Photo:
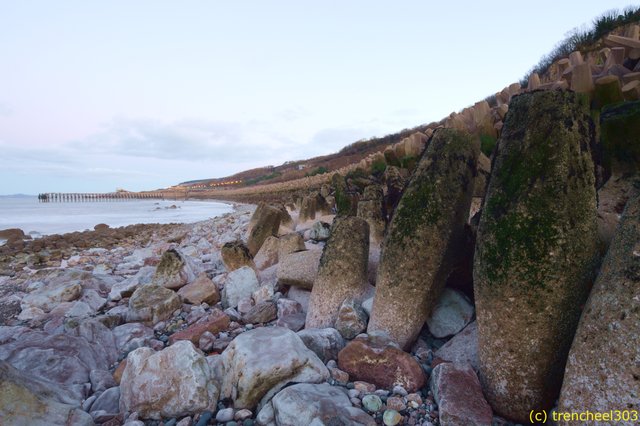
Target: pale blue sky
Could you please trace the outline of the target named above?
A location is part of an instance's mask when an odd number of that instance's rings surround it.
[[[330,153],[358,139],[379,136],[440,119],[516,82],[572,28],[585,24],[608,9],[629,6],[633,1],[512,1],[456,2],[398,1],[137,1],[0,0],[0,194],[54,191],[110,191],[118,187],[134,190],[160,188],[186,180],[227,175],[245,169]]]

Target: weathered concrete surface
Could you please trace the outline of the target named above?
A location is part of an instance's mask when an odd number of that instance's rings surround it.
[[[640,198],[635,198],[628,203],[621,222],[584,310],[570,351],[559,403],[559,411],[574,412],[605,412],[624,409],[640,411]],[[636,424],[636,421],[625,421],[616,422],[616,424]]]
[[[451,269],[455,254],[464,245],[464,227],[470,207],[480,143],[467,134],[450,129],[441,129],[436,133],[421,160],[399,203],[388,229],[383,245],[376,283],[376,291],[371,318],[368,327],[369,331],[381,330],[386,332],[404,348],[408,348],[419,332],[437,300]]]
[[[594,265],[597,261],[597,238],[595,180],[590,147],[594,139],[593,127],[587,109],[576,94],[569,92],[548,91],[527,93],[513,99],[505,122],[478,232],[474,269],[474,278],[481,378],[486,397],[495,411],[506,418],[528,423],[530,410],[550,409],[559,393],[565,362],[578,321],[592,283]]]

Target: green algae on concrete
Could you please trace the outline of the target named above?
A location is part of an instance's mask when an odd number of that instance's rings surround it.
[[[479,142],[466,133],[450,129],[440,129],[436,133],[420,161],[414,174],[404,191],[389,226],[382,245],[382,254],[377,276],[376,293],[368,331],[380,330],[387,332],[393,340],[406,348],[416,337],[433,307],[451,270],[456,254],[461,251],[464,244],[464,228],[470,207],[479,152]]]
[[[539,91],[517,96],[512,100],[499,143],[478,232],[474,268],[474,286],[479,334],[479,352],[481,364],[481,377],[487,398],[495,410],[504,417],[526,422],[531,409],[551,409],[560,388],[563,369],[582,306],[588,296],[597,255],[596,201],[594,167],[590,150],[594,142],[594,127],[587,107],[575,93],[561,91]]]

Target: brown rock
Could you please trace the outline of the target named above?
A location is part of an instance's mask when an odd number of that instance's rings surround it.
[[[8,229],[0,230],[0,239],[4,239],[10,242],[16,241],[17,240],[21,240],[25,238],[25,234],[24,233],[21,229],[15,228],[12,228]]]
[[[229,327],[230,319],[226,314],[218,309],[212,309],[210,313],[185,329],[177,332],[170,336],[169,340],[169,344],[172,344],[180,340],[188,340],[197,345],[202,334],[208,331],[215,334],[225,330]]]
[[[120,385],[122,375],[126,367],[127,363],[127,359],[125,358],[120,362],[116,368],[113,373],[113,377],[116,384]]]
[[[257,323],[266,323],[276,319],[277,315],[277,311],[276,304],[271,301],[266,301],[257,304],[250,309],[243,317],[243,321],[246,323],[256,324]]]
[[[485,399],[483,395],[479,380],[471,366],[459,366],[449,363],[444,363],[435,367],[431,375],[430,386],[438,406],[440,426],[477,425],[492,426],[493,414],[491,408]]]
[[[319,328],[332,327],[336,320],[339,308],[346,299],[352,299],[361,300],[367,290],[367,267],[369,247],[368,225],[365,220],[350,216],[336,217],[333,224],[330,237],[323,251],[317,278],[314,283],[309,303],[306,324],[306,328]]]
[[[352,378],[372,383],[380,388],[391,389],[397,384],[401,385],[409,392],[415,392],[425,384],[425,376],[418,362],[409,354],[403,351],[384,335],[370,335],[366,337],[357,337],[338,353],[338,364],[340,368],[348,373]]]
[[[238,240],[237,241],[229,242],[224,244],[220,251],[222,259],[227,271],[232,271],[240,268],[244,266],[254,267],[254,263],[247,247],[242,241]]]
[[[640,351],[640,197],[629,201],[603,264],[599,275],[582,314],[578,328],[572,344],[564,376],[558,411],[567,412],[608,412],[612,410],[640,410],[640,366],[638,362]],[[617,424],[634,424],[636,421],[620,422],[613,421]]]
[[[175,310],[180,308],[181,304],[179,296],[172,290],[156,285],[144,285],[137,288],[129,300],[129,310],[127,316],[128,322],[139,321],[149,322],[153,324],[169,318]]]
[[[270,236],[277,236],[281,221],[281,212],[276,208],[269,206],[264,206],[263,208],[255,212],[251,220],[256,222],[250,231],[247,243],[247,247],[251,255],[255,256],[265,241]]]
[[[152,280],[153,283],[171,289],[177,289],[195,280],[199,272],[195,264],[187,257],[175,249],[168,249],[162,256]]]
[[[278,259],[282,259],[287,255],[294,252],[303,251],[307,248],[305,248],[304,240],[300,234],[294,232],[284,235],[279,239],[278,254]]]
[[[203,272],[197,277],[195,281],[183,287],[178,291],[178,295],[182,297],[185,302],[197,305],[204,303],[211,305],[214,305],[220,301],[220,294],[218,288],[209,278],[206,273]]]
[[[479,142],[467,134],[451,129],[440,129],[434,135],[402,197],[390,223],[383,244],[376,282],[376,290],[372,312],[368,327],[369,331],[383,331],[404,348],[408,348],[415,339],[438,299],[447,277],[451,272],[454,264],[455,254],[464,248],[465,240],[464,228],[470,208],[479,153]]]

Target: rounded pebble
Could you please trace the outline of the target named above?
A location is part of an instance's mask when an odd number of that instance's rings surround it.
[[[393,387],[392,392],[395,394],[403,396],[407,396],[408,392],[401,386],[397,385]]]
[[[216,415],[216,421],[224,423],[227,422],[232,421],[234,417],[234,409],[232,408],[224,408],[226,409],[219,410],[217,414]]]
[[[362,400],[362,403],[365,409],[370,412],[377,412],[381,409],[383,404],[381,398],[375,394],[366,395]]]
[[[402,421],[403,417],[395,410],[386,410],[383,415],[383,423],[387,426],[394,426],[398,424]]]
[[[199,420],[196,425],[197,426],[206,426],[209,422],[213,416],[213,413],[210,411],[206,411],[204,412],[203,412],[199,419]]]

